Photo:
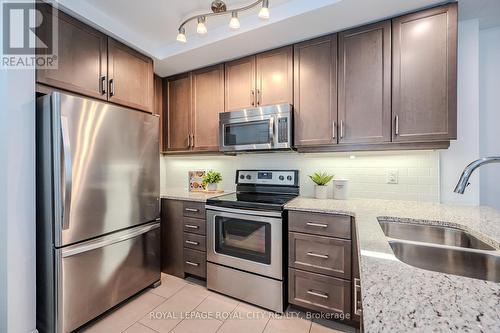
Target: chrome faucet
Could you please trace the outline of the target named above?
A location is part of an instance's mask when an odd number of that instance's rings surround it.
[[[454,190],[455,193],[463,194],[466,188],[469,184],[468,180],[475,169],[485,164],[494,163],[500,163],[500,156],[493,156],[491,157],[487,157],[476,160],[471,163],[467,166],[465,168]]]

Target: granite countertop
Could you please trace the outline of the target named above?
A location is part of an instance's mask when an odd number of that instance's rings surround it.
[[[396,332],[415,331],[422,332],[439,331],[482,332],[500,332],[500,283],[491,282],[425,270],[405,264],[395,257],[377,219],[381,217],[397,220],[453,226],[464,230],[499,249],[500,245],[500,211],[487,207],[473,207],[432,203],[427,203],[370,199],[338,200],[321,200],[299,197],[288,203],[284,208],[294,210],[341,214],[355,217],[357,229],[360,254],[361,289],[363,305],[363,323],[365,332]]]
[[[210,193],[190,192],[184,188],[178,189],[170,189],[160,195],[161,199],[167,199],[182,200],[191,201],[206,202],[206,200],[215,197],[231,193],[230,191],[226,191],[222,193]]]

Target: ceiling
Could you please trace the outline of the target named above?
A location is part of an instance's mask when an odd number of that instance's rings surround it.
[[[257,16],[258,8],[240,14],[241,28],[234,32],[228,28],[229,17],[207,18],[208,35],[201,37],[197,35],[194,21],[186,26],[187,43],[183,44],[176,41],[177,30],[180,23],[186,18],[195,14],[206,13],[212,0],[79,0],[56,0],[66,11],[123,42],[154,58],[156,74],[164,77],[288,44],[371,22],[442,3],[443,0],[305,0],[270,0],[271,19],[262,22]],[[228,9],[251,3],[254,0],[225,0]],[[500,2],[496,0],[487,1]]]
[[[478,19],[480,29],[486,29],[500,26],[500,0],[459,0],[459,20]]]

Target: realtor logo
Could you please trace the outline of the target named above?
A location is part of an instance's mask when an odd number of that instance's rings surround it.
[[[2,1],[2,51],[0,68],[13,68],[17,69],[22,68],[57,69],[58,35],[57,13],[56,2],[52,5],[39,1]]]

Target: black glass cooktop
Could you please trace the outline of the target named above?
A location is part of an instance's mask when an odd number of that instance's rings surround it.
[[[282,210],[285,204],[297,196],[296,194],[280,193],[266,193],[244,192],[239,192],[220,196],[213,198],[207,200],[207,205],[232,208],[248,208],[260,210]]]

